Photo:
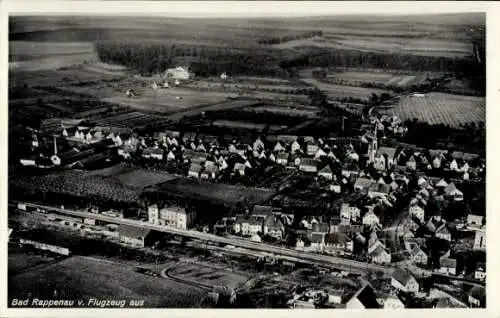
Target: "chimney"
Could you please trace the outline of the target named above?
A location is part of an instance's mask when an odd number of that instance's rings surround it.
[[[56,137],[54,134],[53,138],[54,136],[54,155],[57,155],[57,144]]]

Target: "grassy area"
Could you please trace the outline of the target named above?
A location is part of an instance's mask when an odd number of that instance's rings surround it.
[[[51,297],[54,290],[57,290],[60,298],[87,300],[91,298],[106,299],[144,300],[144,306],[151,308],[182,308],[197,307],[203,296],[203,291],[193,287],[169,280],[149,276],[134,272],[133,268],[110,262],[85,257],[75,256],[60,262],[31,272],[27,272],[10,278],[9,283],[9,298],[22,297],[30,292],[33,297]]]
[[[9,276],[14,275],[23,271],[29,270],[32,267],[50,262],[55,259],[52,257],[42,255],[38,255],[34,253],[29,253],[20,251],[16,251],[16,250],[9,247],[8,262],[8,268]]]
[[[234,288],[238,287],[242,283],[249,279],[248,277],[243,275],[217,268],[192,264],[178,263],[169,271],[169,275],[182,279],[185,279],[189,281],[196,282],[213,286],[228,286]]]

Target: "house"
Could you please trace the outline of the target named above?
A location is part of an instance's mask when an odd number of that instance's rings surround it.
[[[119,236],[119,240],[124,243],[131,245],[135,247],[143,247],[150,244],[149,240],[150,236],[150,230],[146,228],[127,225],[121,224],[123,225],[119,225],[119,231],[118,229]]]
[[[283,152],[279,152],[275,157],[276,159],[276,163],[280,165],[286,165],[288,164],[288,160],[289,156],[288,153]]]
[[[253,144],[253,150],[256,151],[260,151],[265,149],[265,146],[263,142],[260,137],[258,137]]]
[[[250,240],[254,242],[260,242],[258,243],[262,242],[262,239],[259,234],[255,233],[256,234],[251,235]]]
[[[409,211],[410,216],[413,217],[417,218],[421,223],[423,223],[425,219],[425,211],[423,207],[421,207],[421,205],[416,202],[417,203],[410,204]]]
[[[208,156],[208,154],[204,152],[202,152],[186,149],[183,154],[184,159],[189,160],[192,162],[196,163],[201,165],[203,163],[207,160]]]
[[[451,275],[456,275],[457,264],[457,260],[446,257],[440,259],[440,265],[439,272],[444,274]]]
[[[171,151],[169,151],[167,155],[167,161],[174,161],[176,159],[175,154]]]
[[[413,248],[410,252],[411,261],[415,264],[423,265],[427,265],[428,263],[428,256],[417,244],[417,246]]]
[[[411,155],[409,159],[407,160],[406,165],[409,169],[414,170],[416,170],[417,166],[417,162],[414,155]]]
[[[328,252],[343,252],[345,251],[351,253],[353,252],[353,242],[346,234],[342,233],[330,233],[325,235],[324,240],[324,250]]]
[[[206,164],[210,162],[208,161],[207,161],[203,170],[201,173],[200,177],[201,179],[210,180],[215,180],[218,174],[219,170],[218,166],[213,163],[212,161],[212,164]]]
[[[252,216],[259,217],[263,219],[265,219],[269,216],[273,216],[273,212],[274,210],[272,206],[256,205],[253,206]]]
[[[337,194],[342,192],[342,189],[340,185],[336,182],[335,182],[331,184],[327,187],[328,190],[332,192],[337,193]]]
[[[398,296],[393,294],[389,294],[384,297],[378,298],[379,305],[380,304],[383,308],[384,309],[392,309],[390,310],[404,309],[405,307],[404,303],[401,300]]]
[[[185,230],[190,228],[194,225],[196,218],[196,212],[193,210],[186,210],[184,207],[170,206],[169,207],[165,207],[159,210],[159,221],[160,225],[169,226]]]
[[[467,306],[461,301],[455,297],[444,291],[439,288],[433,287],[432,287],[429,292],[428,297],[430,300],[437,300],[437,301],[434,307],[437,308],[467,308]]]
[[[152,224],[158,225],[159,223],[159,209],[157,205],[155,204],[148,206],[148,222]]]
[[[188,80],[192,77],[192,73],[190,73],[188,67],[185,67],[179,66],[175,68],[168,68],[165,72],[165,76],[167,79],[182,80]]]
[[[323,251],[324,246],[324,242],[325,234],[323,233],[312,233],[311,236],[310,240],[311,244],[310,246],[310,250],[317,251]]]
[[[377,297],[373,288],[370,284],[366,283],[346,302],[346,309],[372,309],[381,308],[377,301]]]
[[[343,203],[341,204],[340,213],[340,217],[343,218],[349,219],[356,220],[360,218],[360,214],[361,212],[359,208],[355,206],[353,206],[348,203]]]
[[[389,147],[379,147],[375,155],[374,160],[374,167],[378,170],[386,170],[387,168],[391,168],[395,163],[394,161],[396,150],[395,148]]]
[[[279,217],[272,215],[270,215],[265,219],[263,229],[263,233],[275,238],[279,240],[281,240],[284,236],[285,227],[283,223],[279,218]]]
[[[273,150],[273,151],[277,153],[282,152],[285,150],[285,149],[281,143],[282,142],[277,141],[277,142],[274,147]]]
[[[391,260],[391,255],[381,246],[377,246],[370,254],[369,252],[369,256],[373,263],[382,264],[390,264]]]
[[[312,141],[308,142],[307,141],[306,150],[306,154],[309,156],[314,156],[317,152],[320,149],[318,144],[317,144]]]
[[[445,224],[443,224],[437,228],[435,232],[436,237],[446,240],[450,242],[451,240],[451,233]]]
[[[317,160],[321,160],[322,158],[327,156],[327,153],[320,148],[315,152],[314,157],[314,159]]]
[[[479,228],[483,225],[483,223],[484,217],[482,216],[471,214],[470,213],[467,217],[467,225],[472,227]]]
[[[328,298],[327,302],[330,304],[341,304],[344,294],[345,293],[341,290],[327,290]]]
[[[297,140],[296,140],[292,142],[291,146],[290,150],[291,148],[291,153],[294,154],[301,149],[301,147]]]
[[[240,176],[245,176],[246,165],[243,163],[235,163],[234,167],[233,168],[233,172],[234,174],[238,174]]]
[[[235,232],[244,236],[252,236],[262,232],[263,222],[261,218],[254,217],[252,216],[248,217],[240,215],[236,217],[236,220],[234,226]]]
[[[475,231],[474,248],[474,249],[479,250],[485,250],[486,248],[486,233],[484,229],[479,229]]]
[[[383,197],[387,196],[390,192],[391,189],[390,185],[384,184],[377,182],[372,182],[369,187],[368,190],[368,194],[370,198]]]
[[[376,216],[374,212],[371,210],[366,213],[365,214],[362,219],[362,224],[370,226],[374,226],[375,225],[380,224],[380,220],[378,216]]]
[[[475,273],[474,274],[474,278],[477,280],[484,281],[486,278],[486,264],[481,262],[478,262],[476,265]]]
[[[200,176],[200,172],[202,171],[202,166],[196,163],[191,163],[188,172],[188,177],[197,178],[201,177]]]
[[[145,158],[151,158],[159,160],[162,160],[163,158],[163,153],[164,153],[163,149],[159,148],[156,148],[150,147],[145,149],[144,148],[142,155]]]
[[[332,180],[333,178],[333,173],[329,165],[328,165],[319,171],[318,172],[318,176],[326,179],[327,180]]]
[[[463,201],[463,193],[459,190],[456,187],[453,183],[451,183],[447,185],[444,190],[445,196],[451,198],[456,201]]]
[[[314,222],[311,226],[311,233],[322,233],[326,234],[329,233],[330,228],[328,223],[324,222]]]
[[[299,170],[304,172],[315,173],[317,172],[317,169],[315,160],[311,158],[302,158],[300,161]]]
[[[470,307],[476,308],[481,307],[486,307],[486,292],[484,287],[479,286],[475,286],[470,289],[470,290],[468,294],[468,300]]]
[[[417,293],[419,290],[419,285],[417,281],[413,275],[409,271],[400,268],[396,268],[393,273],[391,279],[391,286],[399,290],[406,292]]]
[[[354,189],[358,191],[365,191],[367,192],[374,180],[370,179],[372,178],[361,177],[356,180],[354,185]]]

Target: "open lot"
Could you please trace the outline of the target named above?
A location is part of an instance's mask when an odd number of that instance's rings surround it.
[[[57,289],[59,297],[67,299],[78,299],[87,300],[91,298],[108,299],[144,300],[144,307],[155,308],[180,308],[197,307],[205,292],[200,289],[166,279],[149,276],[134,272],[132,267],[123,266],[117,263],[104,262],[84,257],[74,256],[59,263],[11,277],[9,281],[9,298],[20,298],[31,292],[33,297],[46,298],[52,297],[53,291]]]
[[[413,96],[406,96],[401,98],[398,104],[392,108],[381,111],[396,116],[404,120],[416,118],[420,121],[432,124],[444,124],[453,127],[458,127],[462,124],[473,122],[484,122],[486,118],[485,97],[480,97],[464,96],[433,92],[426,94],[422,97]]]
[[[199,283],[214,286],[227,286],[232,288],[236,288],[241,284],[248,280],[249,278],[240,274],[213,267],[203,266],[196,264],[182,263],[178,263],[168,271],[169,276],[172,276],[177,278],[195,283]]]

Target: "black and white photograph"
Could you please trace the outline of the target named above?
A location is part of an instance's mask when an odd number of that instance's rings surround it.
[[[486,12],[405,12],[344,14],[326,10],[308,14],[304,3],[296,15],[220,14],[184,16],[168,12],[114,14],[110,12],[9,12],[8,17],[8,79],[1,84],[7,86],[8,126],[6,133],[6,227],[6,304],[8,309],[153,309],[157,308],[324,309],[485,309],[487,283],[486,134]]]

